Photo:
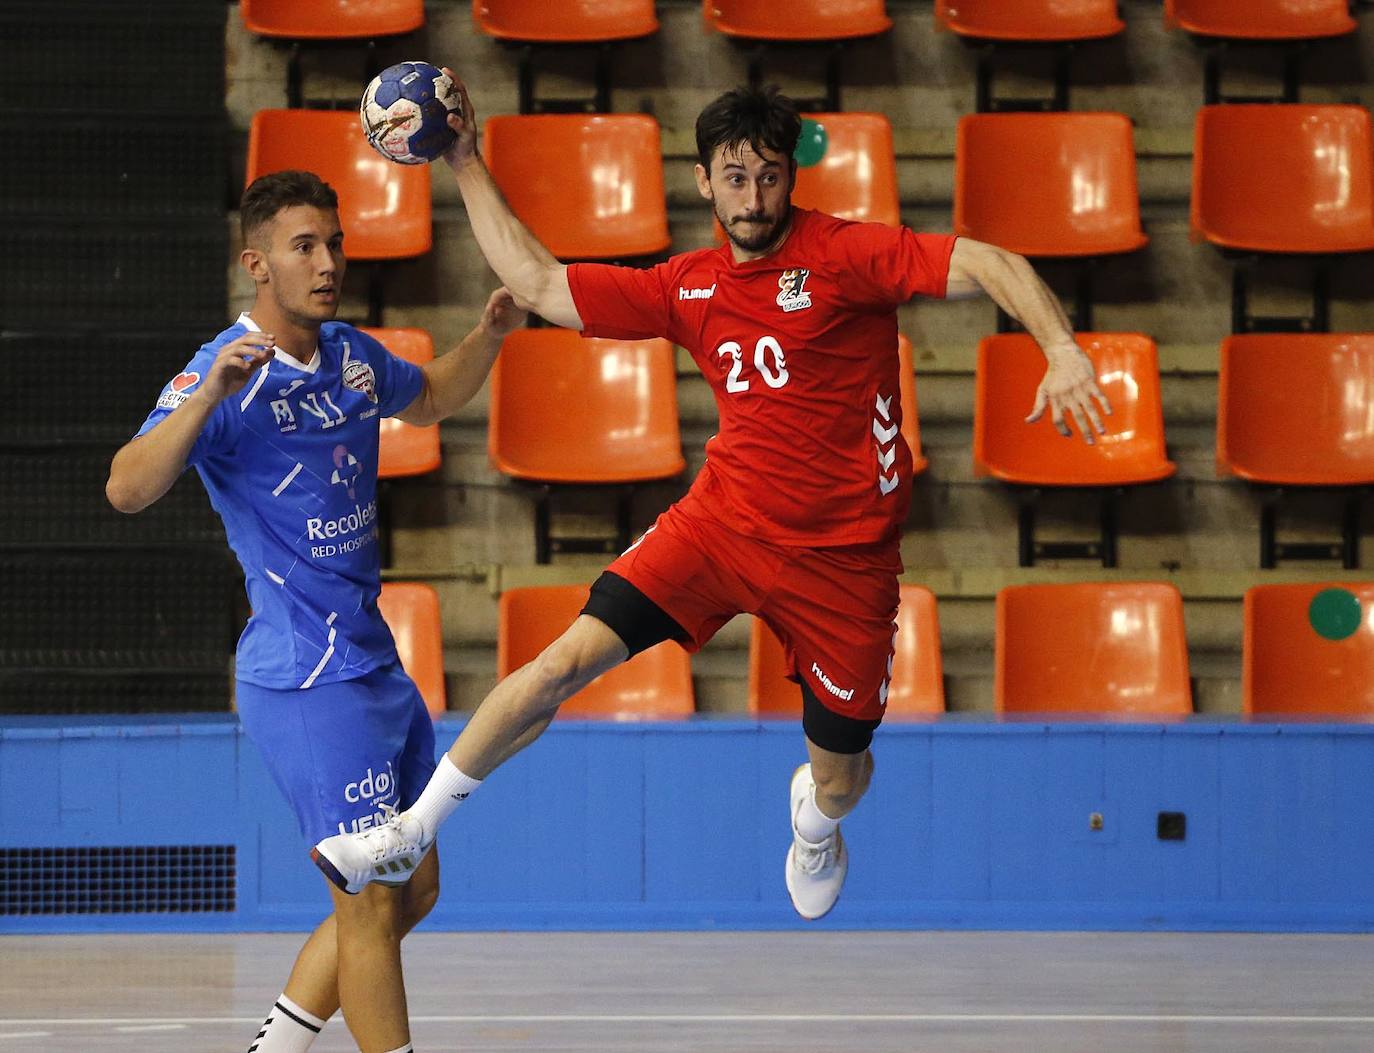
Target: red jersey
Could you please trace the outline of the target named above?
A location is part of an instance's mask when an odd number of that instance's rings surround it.
[[[791,231],[781,247],[765,258],[736,263],[728,246],[681,254],[647,270],[596,264],[571,264],[567,280],[586,336],[631,339],[664,337],[689,350],[714,392],[720,420],[718,433],[706,443],[707,462],[686,498],[736,531],[784,544],[820,547],[867,543],[894,538],[906,516],[912,481],[912,457],[901,435],[896,307],[917,295],[944,297],[955,236],[918,234],[873,223],[854,223],[794,206]]]

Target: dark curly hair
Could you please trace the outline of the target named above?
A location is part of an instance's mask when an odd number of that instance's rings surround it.
[[[247,187],[240,202],[240,224],[243,240],[245,244],[282,210],[295,205],[308,205],[323,209],[338,210],[338,194],[314,172],[295,170],[285,170],[261,176]]]
[[[699,162],[709,171],[711,159],[717,147],[722,147],[734,153],[748,143],[757,153],[767,148],[790,160],[796,148],[801,132],[801,122],[795,102],[781,93],[775,85],[763,89],[737,88],[723,94],[706,106],[699,115],[696,124],[696,138]]]

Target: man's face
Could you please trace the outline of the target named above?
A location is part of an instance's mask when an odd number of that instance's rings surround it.
[[[709,172],[700,165],[696,166],[697,183],[702,196],[711,201],[718,219],[730,240],[745,252],[759,252],[770,247],[782,232],[789,218],[791,193],[795,172],[794,161],[765,147],[759,154],[751,144],[746,143],[737,151],[718,146],[713,153]]]
[[[334,318],[337,312],[342,281],[346,267],[341,226],[336,211],[307,205],[294,205],[281,210],[259,232],[250,245],[260,258],[248,266],[254,279],[263,285],[289,319],[303,326],[316,325]]]

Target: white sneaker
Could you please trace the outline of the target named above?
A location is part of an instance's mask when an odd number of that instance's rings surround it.
[[[404,883],[418,865],[428,847],[421,822],[407,813],[390,809],[391,813],[383,824],[359,832],[334,835],[319,841],[310,852],[311,858],[330,881],[346,894],[358,894],[369,882],[378,881],[389,884]]]
[[[817,920],[825,916],[836,903],[846,877],[848,863],[847,852],[839,829],[819,844],[812,844],[804,840],[796,830],[796,816],[802,804],[813,791],[810,764],[804,764],[795,769],[790,788],[793,843],[787,853],[785,872],[786,884],[793,906],[802,917],[808,920]]]

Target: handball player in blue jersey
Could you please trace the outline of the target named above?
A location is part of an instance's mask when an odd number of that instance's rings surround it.
[[[425,704],[399,663],[393,640],[378,611],[379,571],[376,492],[379,419],[389,416],[424,426],[454,413],[479,390],[507,334],[527,319],[504,288],[492,293],[479,324],[454,351],[421,368],[391,356],[374,338],[335,320],[346,262],[335,192],[311,172],[279,172],[256,180],[244,193],[240,213],[244,247],[240,262],[257,287],[254,306],[198,351],[164,389],[136,437],[115,454],[107,487],[108,500],[121,512],[136,513],[164,495],[187,466],[196,467],[243,569],[252,615],[236,649],[237,708],[243,725],[294,810],[307,843],[380,824],[416,799],[435,768],[433,731]],[[339,1007],[362,1053],[411,1051],[399,941],[432,908],[438,893],[438,856],[431,850],[394,884],[376,883],[358,897],[330,888],[335,910],[308,938],[284,990],[250,1049],[255,1053],[300,1053]]]

